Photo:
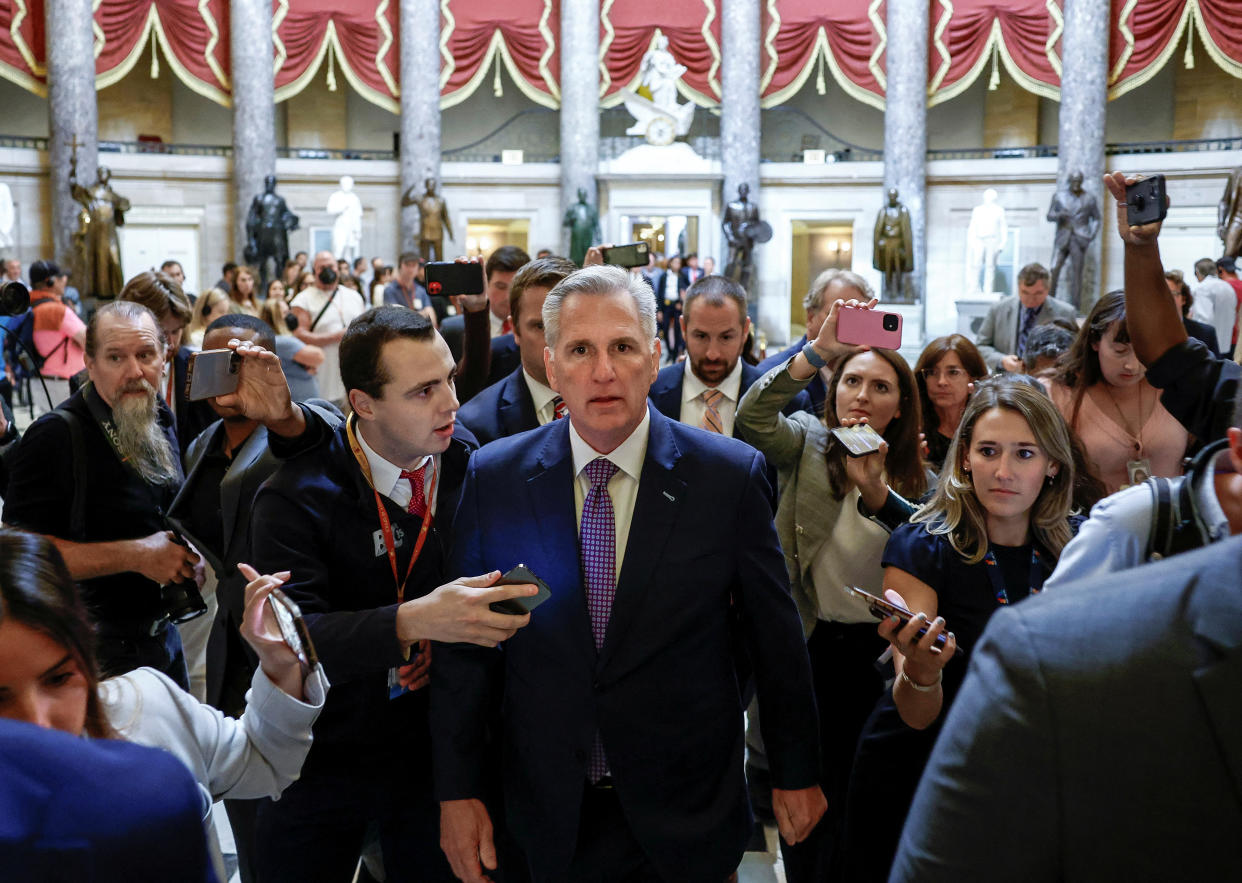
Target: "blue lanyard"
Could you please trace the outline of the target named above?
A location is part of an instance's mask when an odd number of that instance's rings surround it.
[[[1010,603],[1001,569],[990,547],[984,559],[985,569],[993,588],[996,600],[999,605],[1006,605]],[[1029,595],[1037,595],[1042,589],[1047,573],[1041,562],[1041,556],[1039,550],[1032,543],[1032,551],[1029,584]]]

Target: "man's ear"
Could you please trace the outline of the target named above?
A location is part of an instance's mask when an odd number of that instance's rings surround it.
[[[555,391],[561,393],[556,377],[555,366],[555,359],[550,348],[545,345],[543,356],[544,360],[545,372],[547,376],[549,387]]]
[[[374,419],[374,410],[372,397],[360,389],[350,389],[348,392],[348,400],[353,411],[357,413],[361,419],[368,420]]]

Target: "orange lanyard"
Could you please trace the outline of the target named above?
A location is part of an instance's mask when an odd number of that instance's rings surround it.
[[[346,423],[347,434],[351,449],[368,483],[372,488],[390,565],[396,587],[397,603],[403,603],[406,584],[423,548],[433,517],[431,506],[434,495],[437,476],[436,471],[432,468],[432,478],[429,491],[425,494],[426,510],[404,579],[399,579],[394,537],[389,517],[380,495],[374,485],[368,461],[357,439],[355,427],[356,416],[352,413]]]

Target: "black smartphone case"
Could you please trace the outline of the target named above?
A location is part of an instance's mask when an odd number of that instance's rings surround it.
[[[547,584],[523,564],[519,564],[506,573],[497,581],[496,585],[533,584],[538,587],[538,593],[534,596],[508,599],[490,604],[490,609],[499,613],[521,615],[531,612],[550,597],[550,590]]]

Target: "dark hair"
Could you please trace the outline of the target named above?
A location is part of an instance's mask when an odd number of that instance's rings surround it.
[[[989,373],[982,357],[973,342],[963,335],[956,333],[934,339],[925,346],[917,361],[914,371],[922,413],[923,424],[922,430],[928,439],[939,427],[939,417],[930,399],[924,374],[928,370],[934,369],[945,356],[952,352],[957,354],[965,371],[973,381],[978,381]]]
[[[1117,343],[1130,343],[1130,337],[1126,321],[1125,290],[1114,290],[1101,297],[1092,308],[1069,351],[1062,356],[1060,366],[1054,381],[1073,391],[1073,398],[1069,424],[1075,432],[1082,399],[1087,389],[1104,380],[1098,353],[1093,345],[1098,344],[1113,325],[1117,325],[1115,339]]]
[[[307,255],[309,254],[304,250],[300,250],[295,253],[295,260],[297,256]],[[296,259],[295,262],[296,264]]]
[[[155,314],[143,303],[127,300],[116,300],[99,307],[91,316],[86,326],[84,351],[87,356],[95,358],[97,352],[98,328],[103,319],[112,315],[125,320],[138,321],[146,318],[151,321],[162,348],[167,347],[167,340],[159,321]]]
[[[390,341],[402,338],[427,342],[435,337],[435,330],[430,320],[422,313],[399,306],[386,305],[369,309],[350,322],[340,343],[339,353],[341,377],[347,391],[357,389],[376,399],[382,398],[383,388],[391,379],[384,369],[381,357],[384,345]]]
[[[1024,351],[1019,355],[1028,371],[1032,370],[1039,359],[1058,360],[1074,343],[1075,335],[1054,322],[1043,325],[1039,325],[1032,329],[1027,339]]]
[[[734,302],[738,309],[743,326],[747,317],[747,299],[745,289],[738,283],[724,276],[711,275],[702,277],[685,291],[683,303],[683,316],[689,317],[691,304],[702,297],[711,306],[722,306],[729,301]]]
[[[354,259],[351,267],[356,269],[359,264],[363,264],[364,267],[369,265],[366,258],[361,256]]]
[[[242,329],[254,331],[255,335],[252,342],[270,351],[275,352],[275,333],[272,327],[263,320],[245,313],[229,313],[215,319],[205,328],[204,337],[216,330],[223,329]]]
[[[99,676],[94,651],[95,636],[84,605],[61,554],[52,541],[41,535],[0,527],[0,624],[8,619],[44,634],[62,646],[79,666],[87,681],[85,730],[91,737],[112,738],[117,735],[105,716],[98,692]]]
[[[486,278],[490,279],[494,272],[517,272],[524,265],[530,262],[530,257],[526,252],[515,246],[500,246],[488,258],[485,264],[485,272]]]
[[[230,271],[237,269],[238,265],[235,263],[230,261],[225,263],[222,268],[222,276],[227,276]]]
[[[512,323],[516,325],[519,320],[521,298],[527,288],[533,286],[546,288],[550,290],[579,268],[571,261],[557,256],[536,259],[527,263],[518,270],[512,281],[509,293],[509,310]]]
[[[927,479],[922,462],[919,439],[922,422],[915,378],[906,360],[896,351],[874,347],[870,352],[887,362],[893,369],[898,378],[900,415],[892,419],[882,434],[889,446],[886,462],[890,485],[900,494],[909,499],[917,499],[927,491]],[[841,444],[830,444],[827,455],[827,465],[830,487],[834,498],[840,500],[845,496],[848,480],[845,470],[845,450]],[[828,385],[823,418],[825,425],[830,429],[840,425],[835,408],[835,399],[838,387],[850,362],[863,353],[855,353],[839,361]]]
[[[404,265],[408,263],[418,263],[421,259],[421,255],[416,251],[407,252],[401,253],[398,260],[398,266]]]
[[[160,267],[160,271],[167,272],[170,267],[175,266],[184,271],[184,269],[179,261],[170,259],[163,262]]]
[[[1043,265],[1037,262],[1033,262],[1024,266],[1018,273],[1018,280],[1020,285],[1029,286],[1041,281],[1049,283],[1051,278],[1050,273]]]
[[[147,307],[156,317],[158,326],[162,327],[163,320],[171,316],[180,321],[183,327],[189,323],[193,313],[191,304],[180,286],[171,276],[161,271],[144,271],[134,276],[127,282],[117,300],[138,303]]]
[[[1189,285],[1185,281],[1183,273],[1179,270],[1165,271],[1165,276],[1166,280],[1175,282],[1179,289],[1178,293],[1184,298],[1181,310],[1181,315],[1184,320],[1189,317],[1190,310],[1194,300],[1194,295]]]

